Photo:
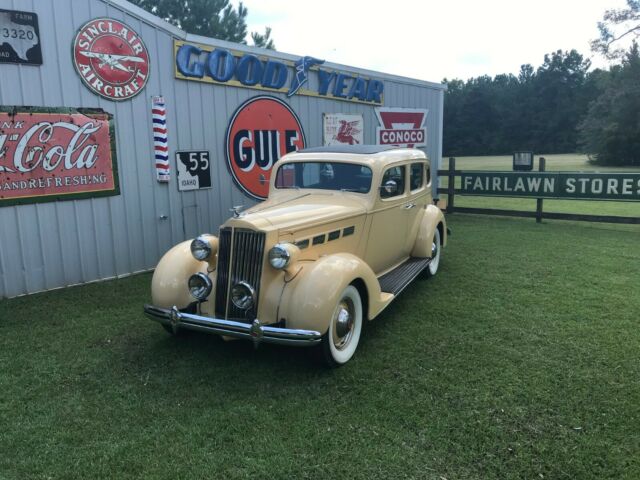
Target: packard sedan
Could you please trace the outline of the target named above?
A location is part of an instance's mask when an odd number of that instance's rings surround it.
[[[145,305],[145,313],[173,334],[188,329],[253,341],[286,345],[313,347],[329,366],[339,366],[349,361],[356,351],[364,322],[376,318],[417,275],[433,276],[437,273],[447,241],[447,230],[443,212],[433,203],[430,162],[421,150],[375,146],[310,148],[284,156],[274,167],[267,200],[245,211],[236,208],[232,217],[222,225],[217,235],[204,234],[175,246],[159,262],[152,279],[152,305]]]

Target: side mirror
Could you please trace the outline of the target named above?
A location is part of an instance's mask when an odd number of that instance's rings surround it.
[[[395,195],[398,191],[398,184],[393,180],[387,180],[380,188],[382,192],[384,192],[385,196],[391,196]]]

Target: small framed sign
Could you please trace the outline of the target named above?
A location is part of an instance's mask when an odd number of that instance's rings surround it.
[[[208,151],[178,151],[176,154],[176,161],[178,172],[178,187],[180,191],[187,191],[207,188],[211,188],[211,166]]]
[[[337,145],[344,144],[355,145],[364,143],[363,122],[363,115],[359,114],[353,115],[338,113],[323,113],[323,129],[324,145]]]
[[[29,65],[42,65],[42,56],[37,14],[30,12],[0,9],[0,63],[15,63]]]
[[[534,157],[533,152],[529,151],[522,151],[518,152],[514,152],[513,157],[513,171],[532,171],[534,162],[533,157]]]

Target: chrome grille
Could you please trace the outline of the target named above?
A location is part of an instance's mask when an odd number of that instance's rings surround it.
[[[225,228],[220,231],[218,262],[218,277],[216,287],[216,315],[225,318],[245,320],[247,316],[246,312],[234,306],[229,297],[229,288],[241,281],[245,281],[255,289],[257,298],[256,304],[252,309],[254,316],[257,311],[260,286],[260,280],[264,255],[265,233],[244,229],[235,229]]]

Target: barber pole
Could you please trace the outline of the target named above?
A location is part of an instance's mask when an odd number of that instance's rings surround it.
[[[152,109],[153,131],[155,159],[156,173],[158,182],[169,182],[170,178],[170,169],[168,149],[167,131],[166,122],[166,110],[164,97],[160,96],[154,96],[152,100]]]

